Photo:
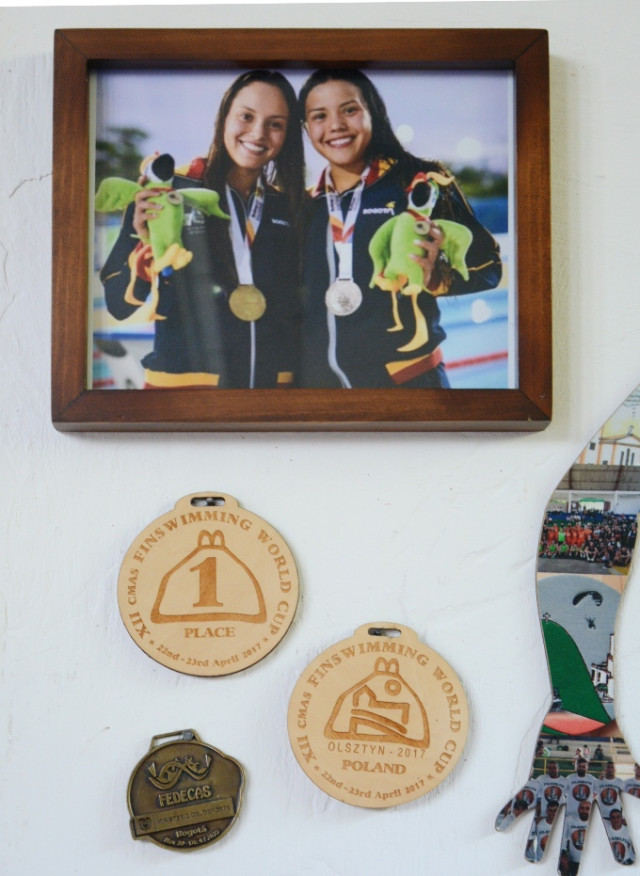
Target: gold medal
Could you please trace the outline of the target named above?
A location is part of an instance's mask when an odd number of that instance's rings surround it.
[[[340,801],[369,808],[390,807],[413,800],[429,792],[449,775],[462,755],[466,740],[469,720],[465,693],[455,672],[437,653],[420,642],[412,629],[395,624],[384,623],[361,626],[351,638],[330,647],[311,663],[297,682],[291,697],[288,716],[288,732],[295,757],[306,774],[319,788]]]
[[[232,313],[239,319],[243,321],[250,322],[259,320],[265,312],[266,308],[266,300],[264,295],[254,284],[240,284],[231,294],[229,300],[229,306]]]
[[[294,559],[282,536],[263,519],[240,507],[233,496],[203,493],[186,496],[179,500],[171,512],[158,518],[137,536],[124,558],[118,582],[118,603],[125,627],[138,646],[162,665],[187,674],[202,676],[217,676],[235,673],[261,660],[281,641],[293,619],[298,601],[298,577]]]
[[[188,851],[206,846],[221,839],[234,823],[240,810],[244,780],[243,768],[237,761],[202,741],[192,729],[153,737],[149,751],[136,766],[130,778],[127,795],[131,831],[134,839],[146,838],[162,847],[180,851]]]

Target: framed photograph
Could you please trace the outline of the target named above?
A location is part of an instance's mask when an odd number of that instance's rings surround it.
[[[542,30],[118,30],[86,29],[56,31],[54,83],[52,420],[58,430],[184,431],[251,430],[542,430],[551,419],[551,300],[548,37]]]

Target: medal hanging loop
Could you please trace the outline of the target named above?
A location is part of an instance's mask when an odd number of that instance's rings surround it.
[[[151,741],[150,750],[164,744],[168,741],[192,741],[201,742],[200,738],[194,730],[190,729],[180,731],[176,731],[162,734],[154,735]]]
[[[353,279],[353,238],[356,221],[360,211],[363,191],[370,173],[370,167],[367,166],[354,190],[346,216],[343,218],[339,194],[328,172],[325,175],[325,191],[333,246],[338,260],[337,279],[330,285],[325,297],[325,302],[328,309],[337,316],[345,316],[354,312],[362,303],[362,292]]]
[[[337,281],[351,281],[353,278],[353,269],[352,265],[353,259],[353,251],[352,242],[338,241],[334,241],[334,247],[338,257],[338,272]]]

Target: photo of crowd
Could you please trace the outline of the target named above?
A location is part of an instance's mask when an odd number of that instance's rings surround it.
[[[539,544],[538,572],[564,571],[574,573],[595,574],[597,569],[600,573],[627,575],[630,566],[637,537],[637,523],[636,514],[624,514],[590,508],[585,509],[579,507],[568,512],[548,511],[545,516]]]

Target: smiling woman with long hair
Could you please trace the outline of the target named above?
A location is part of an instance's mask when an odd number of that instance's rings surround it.
[[[439,295],[456,295],[490,289],[500,281],[501,265],[498,246],[487,230],[479,223],[449,171],[439,162],[420,160],[406,151],[394,134],[382,97],[371,80],[358,69],[320,70],[313,73],[304,84],[298,97],[300,117],[312,146],[328,163],[315,187],[304,252],[306,297],[303,342],[302,386],[383,388],[395,386],[437,388],[449,386],[440,346],[445,337],[437,301]],[[406,226],[410,237],[405,263],[410,265],[407,275],[385,271],[392,225],[384,224],[406,213],[416,218]],[[446,237],[458,234],[470,242],[464,263],[454,260]]]
[[[228,220],[186,207],[182,235],[184,248],[194,255],[186,266],[154,278],[149,270],[149,228],[162,209],[154,198],[160,190],[152,185],[140,191],[124,218],[121,233],[101,273],[109,312],[117,319],[127,319],[149,296],[152,281],[157,284],[154,349],[143,360],[147,388],[206,386],[224,388],[264,388],[292,386],[297,379],[300,324],[300,247],[304,190],[303,148],[294,90],[283,75],[269,70],[254,70],[238,76],[224,95],[216,119],[212,143],[207,157],[195,159],[189,166],[173,172],[170,185],[175,188],[203,187],[217,191],[221,208]]]

